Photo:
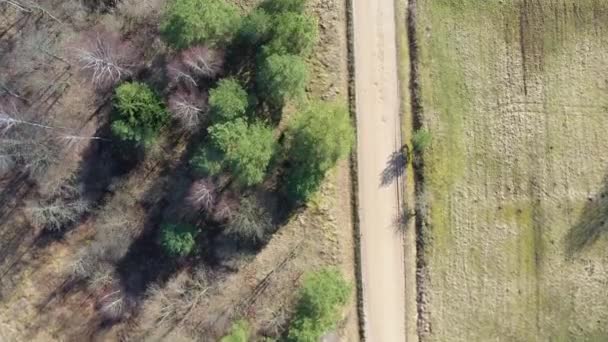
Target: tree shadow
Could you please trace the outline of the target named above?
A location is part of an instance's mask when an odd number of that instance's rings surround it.
[[[382,172],[380,176],[380,183],[382,187],[388,186],[405,172],[406,166],[409,159],[409,153],[405,152],[405,149],[400,150],[392,153],[387,163],[386,168]]]
[[[604,184],[600,192],[593,197],[589,197],[586,205],[576,224],[570,229],[565,238],[565,246],[567,255],[571,257],[587,248],[591,247],[595,242],[608,232],[608,176],[604,180]]]

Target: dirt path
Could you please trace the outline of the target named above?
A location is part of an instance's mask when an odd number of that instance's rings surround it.
[[[405,307],[405,281],[403,238],[396,223],[400,212],[399,189],[401,182],[395,163],[400,164],[399,158],[392,158],[401,145],[400,114],[394,5],[393,0],[355,0],[353,5],[355,58],[356,101],[358,126],[358,165],[362,271],[366,340],[373,342],[397,342],[406,341]]]

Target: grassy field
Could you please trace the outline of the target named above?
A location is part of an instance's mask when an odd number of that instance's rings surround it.
[[[428,239],[424,255],[427,265],[425,320],[429,330],[421,332],[427,341],[606,341],[608,337],[608,208],[608,141],[605,137],[608,125],[608,3],[598,0],[434,0],[417,2],[417,30],[423,122],[433,135],[433,143],[425,153],[424,176],[428,209],[426,230]]]

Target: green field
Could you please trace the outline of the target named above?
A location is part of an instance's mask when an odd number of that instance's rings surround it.
[[[429,0],[417,3],[417,31],[423,124],[430,130],[434,140],[424,157],[425,192],[421,197],[427,201],[426,286],[427,300],[423,319],[430,329],[422,334],[428,341],[608,341],[608,138],[608,2],[600,0]]]

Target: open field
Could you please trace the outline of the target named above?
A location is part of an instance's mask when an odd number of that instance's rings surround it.
[[[417,2],[417,35],[423,123],[431,132],[434,141],[424,155],[424,192],[420,197],[426,200],[425,245],[426,276],[421,335],[428,341],[608,341],[608,163],[608,62],[608,2],[597,0],[521,0],[499,1],[430,0]]]

